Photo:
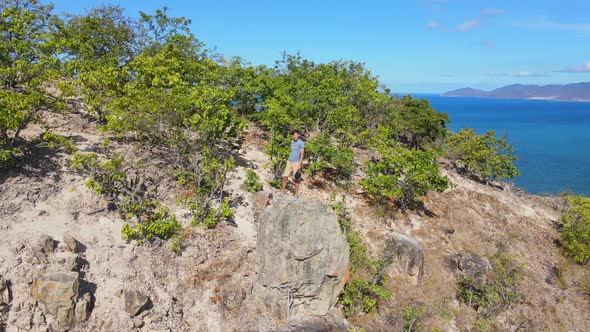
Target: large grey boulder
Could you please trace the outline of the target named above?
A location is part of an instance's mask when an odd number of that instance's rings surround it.
[[[39,273],[34,275],[32,287],[32,296],[38,302],[43,305],[45,312],[54,316],[62,328],[70,327],[73,322],[74,318],[75,303],[79,293],[79,277],[77,272],[58,272],[49,274]]]
[[[262,300],[276,320],[312,315],[325,315],[335,304],[348,278],[349,247],[346,238],[341,232],[337,218],[324,204],[295,197],[288,197],[277,200],[260,215],[257,238],[258,280]]]

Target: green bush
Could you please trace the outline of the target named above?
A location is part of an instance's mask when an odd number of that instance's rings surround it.
[[[484,318],[489,318],[494,316],[513,305],[522,301],[522,294],[519,292],[518,287],[524,276],[522,265],[517,262],[513,257],[498,251],[498,253],[490,260],[493,268],[493,277],[488,279],[484,282],[470,278],[463,278],[458,283],[457,297],[464,303],[476,310]]]
[[[581,264],[586,264],[590,259],[590,198],[579,196],[570,196],[566,198],[568,204],[567,211],[561,217],[559,221],[562,228],[561,235],[561,239],[566,252],[570,256],[577,262]]]
[[[492,130],[482,135],[477,135],[473,129],[462,129],[459,133],[454,133],[448,138],[447,143],[450,157],[459,160],[466,168],[468,174],[481,176],[487,181],[499,179],[513,178],[519,175],[518,169],[514,166],[514,162],[518,158],[513,154],[514,148],[510,146],[505,138],[496,138],[494,130]]]
[[[418,199],[429,191],[443,191],[449,187],[449,178],[441,176],[435,157],[432,153],[415,149],[409,150],[383,139],[381,135],[377,135],[374,144],[381,158],[369,162],[365,178],[361,180],[360,184],[369,196],[374,199],[387,201],[392,200],[396,202],[400,208],[404,209],[412,207]]]
[[[47,131],[42,135],[42,139],[47,145],[51,149],[63,148],[70,153],[76,153],[77,149],[72,139],[64,136],[60,135]]]
[[[351,275],[351,280],[346,284],[338,302],[342,307],[346,316],[350,316],[358,314],[362,312],[367,313],[373,312],[378,307],[378,301],[391,299],[393,294],[388,288],[384,286],[385,278],[383,275],[384,268],[391,263],[390,259],[386,257],[382,259],[376,259],[370,256],[367,246],[363,242],[359,233],[350,230],[352,221],[345,202],[345,198],[343,195],[340,200],[336,200],[336,195],[334,192],[331,196],[332,203],[330,205],[337,215],[342,230],[345,234],[349,247],[349,267]]]
[[[245,171],[246,175],[246,179],[243,181],[246,186],[247,191],[254,193],[262,190],[263,189],[263,185],[259,177],[255,171],[248,169]]]
[[[410,305],[403,309],[402,313],[403,331],[406,332],[411,332],[424,331],[425,327],[423,321],[427,317],[427,312],[425,306],[415,305]]]
[[[168,209],[160,205],[154,212],[148,215],[145,221],[133,225],[128,223],[124,224],[122,228],[122,237],[124,241],[137,240],[140,244],[142,240],[150,240],[155,237],[165,240],[169,239],[176,235],[182,228],[181,224],[177,221],[175,216],[170,213]]]
[[[339,302],[342,305],[345,316],[349,316],[357,314],[361,312],[367,313],[371,313],[375,311],[379,300],[388,300],[392,298],[392,293],[385,287],[366,280],[356,278],[347,283],[340,297]]]

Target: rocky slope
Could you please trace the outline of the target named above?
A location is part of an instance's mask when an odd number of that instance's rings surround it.
[[[370,204],[361,192],[333,187],[319,179],[305,179],[300,200],[291,198],[269,199],[270,188],[259,194],[246,193],[242,185],[245,168],[253,168],[264,179],[268,179],[267,161],[255,132],[251,131],[240,153],[241,164],[233,175],[229,190],[235,211],[235,222],[220,225],[215,229],[190,228],[182,255],[178,256],[170,250],[170,243],[156,239],[139,246],[121,240],[122,217],[85,187],[85,178],[71,171],[68,165],[69,156],[39,146],[35,154],[25,158],[21,170],[2,173],[0,179],[0,325],[8,331],[37,331],[60,330],[69,325],[73,331],[309,331],[347,330],[353,326],[362,326],[368,331],[404,331],[408,308],[420,308],[421,316],[411,324],[413,330],[437,328],[444,331],[471,330],[479,318],[477,312],[456,299],[457,282],[463,275],[478,278],[491,272],[489,258],[499,251],[507,252],[523,265],[524,278],[519,288],[523,298],[493,319],[493,328],[503,331],[514,330],[585,331],[590,324],[589,299],[579,285],[589,271],[563,259],[558,246],[558,232],[555,223],[563,206],[561,199],[533,196],[509,186],[488,186],[461,177],[448,164],[444,169],[455,185],[443,193],[431,193],[424,200],[424,209],[412,212],[395,211]],[[379,314],[358,315],[345,320],[335,301],[347,278],[348,246],[338,228],[336,219],[325,205],[333,203],[333,193],[344,196],[351,218],[351,227],[360,233],[372,254],[381,258],[384,252],[394,252],[395,259],[386,271],[386,285],[394,291],[393,299],[380,304]],[[45,115],[58,131],[72,137],[81,151],[101,152],[101,142],[105,135],[80,116]],[[149,172],[161,172],[166,169],[156,160],[146,161],[141,148],[113,139],[110,149],[125,154],[128,161],[142,163]],[[163,173],[158,182],[156,197],[170,206],[179,219],[188,224],[186,210],[173,204],[179,190]],[[25,134],[32,138],[39,134],[40,128],[31,127]]]

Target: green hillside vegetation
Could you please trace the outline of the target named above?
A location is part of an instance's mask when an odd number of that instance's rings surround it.
[[[65,112],[78,106],[77,98],[82,98],[88,113],[106,130],[128,140],[139,142],[152,153],[166,157],[180,184],[190,193],[180,199],[194,213],[194,223],[212,226],[222,219],[217,209],[224,203],[223,190],[229,173],[235,166],[231,151],[239,143],[241,134],[248,125],[261,127],[268,136],[267,152],[274,166],[287,157],[290,129],[300,129],[307,142],[308,174],[321,176],[337,184],[348,183],[359,170],[366,174],[360,183],[371,199],[390,202],[403,209],[410,208],[431,190],[444,191],[449,185],[448,179],[440,174],[437,158],[448,150],[472,169],[489,178],[511,177],[517,174],[510,148],[504,140],[494,141],[493,132],[478,137],[472,130],[451,135],[444,126],[449,120],[447,115],[435,111],[426,100],[394,96],[362,63],[340,60],[318,64],[301,56],[285,54],[273,67],[251,65],[238,58],[228,59],[207,49],[189,30],[190,19],[169,17],[165,8],[153,14],[140,12],[139,19],[127,18],[119,6],[103,6],[92,9],[84,15],[56,15],[51,5],[46,6],[34,1],[11,0],[2,4],[2,39],[0,77],[3,83],[0,94],[0,160],[2,167],[13,167],[30,144],[20,139],[19,132],[31,123],[41,121],[38,117],[39,111]],[[86,170],[95,175],[88,184],[99,193],[110,190],[107,182],[116,180],[109,176],[95,177],[109,170]],[[354,152],[359,150],[371,150],[374,157],[366,163],[358,163]],[[122,200],[141,206],[135,199],[127,197]],[[96,163],[93,167],[103,168],[110,163]]]

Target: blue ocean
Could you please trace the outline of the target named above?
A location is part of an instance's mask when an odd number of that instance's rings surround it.
[[[411,94],[416,97],[428,99],[433,107],[438,111],[448,113],[451,121],[448,125],[449,129],[474,128],[479,134],[492,129],[498,134],[506,136],[519,158],[516,164],[521,172],[520,176],[512,180],[518,186],[533,194],[558,194],[565,191],[569,191],[590,197],[590,103],[576,102],[563,102],[532,100],[492,99],[447,97],[431,94]]]

